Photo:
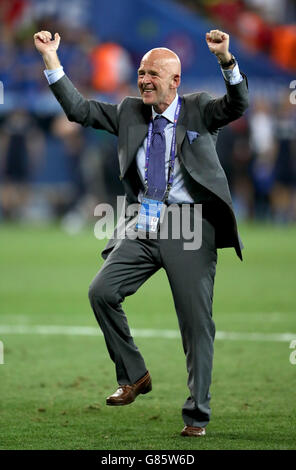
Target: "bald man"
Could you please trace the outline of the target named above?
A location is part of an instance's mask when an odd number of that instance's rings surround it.
[[[138,85],[144,104],[153,106],[155,113],[162,114],[168,108],[175,98],[181,79],[181,64],[177,55],[168,49],[164,48],[157,48],[151,50],[145,54],[141,61],[138,71]]]
[[[141,98],[127,97],[118,105],[85,99],[75,88],[64,72],[56,52],[61,41],[57,32],[53,39],[50,32],[40,31],[34,35],[36,48],[42,55],[46,68],[45,73],[52,91],[70,120],[118,135],[118,153],[121,179],[126,193],[126,210],[102,254],[105,262],[91,284],[89,291],[90,302],[105,339],[110,356],[115,364],[118,388],[106,401],[109,406],[122,406],[132,403],[138,395],[152,391],[151,377],[143,358],[131,335],[127,319],[121,305],[126,296],[133,294],[151,275],[161,268],[165,270],[170,284],[180,328],[187,366],[189,395],[182,408],[184,426],[181,436],[194,437],[204,436],[210,419],[210,389],[215,328],[212,316],[213,290],[217,258],[217,248],[233,247],[241,259],[241,245],[226,177],[218,158],[215,147],[219,128],[240,117],[248,106],[248,95],[246,77],[240,73],[236,60],[229,51],[229,35],[221,31],[213,30],[206,34],[206,41],[210,51],[217,57],[225,80],[226,94],[215,100],[206,92],[193,93],[179,97],[178,90],[181,79],[181,64],[177,54],[165,48],[153,49],[145,54],[138,69],[138,86]],[[200,244],[187,247],[188,237],[184,229],[194,226],[197,218]],[[169,383],[167,394],[171,393],[174,385]],[[129,210],[136,205],[137,215]],[[122,227],[127,228],[122,237]],[[202,212],[195,209],[201,205]],[[179,214],[175,218],[168,214]]]

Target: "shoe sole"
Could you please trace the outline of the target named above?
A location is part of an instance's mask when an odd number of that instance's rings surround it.
[[[204,430],[202,433],[198,434],[192,434],[194,433],[190,434],[184,433],[185,434],[181,433],[181,436],[186,437],[202,437],[206,435],[206,433]]]

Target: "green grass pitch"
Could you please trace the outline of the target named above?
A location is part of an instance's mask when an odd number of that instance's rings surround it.
[[[258,339],[216,339],[211,393],[212,418],[204,438],[184,438],[179,435],[182,428],[181,407],[188,395],[185,361],[180,338],[134,337],[152,375],[153,391],[125,407],[106,407],[104,398],[116,389],[114,365],[109,358],[102,336],[0,333],[4,348],[4,364],[0,364],[0,449],[165,449],[296,449],[296,366],[290,362],[290,340],[276,341],[264,335],[290,333],[296,337],[295,315],[296,311],[296,227],[276,227],[269,225],[241,225],[241,233],[245,246],[243,264],[237,258],[233,249],[219,250],[214,303],[214,318],[217,332],[259,333]],[[55,226],[33,227],[17,225],[2,225],[0,229],[0,325],[25,326],[29,329],[32,325],[81,326],[97,327],[87,296],[89,283],[103,262],[99,254],[104,242],[96,240],[90,228],[72,237]],[[133,296],[126,299],[124,305],[131,329],[178,330],[177,321],[169,288],[164,271],[159,271]]]

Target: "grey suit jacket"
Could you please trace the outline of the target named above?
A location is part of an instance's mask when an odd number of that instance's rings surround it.
[[[216,230],[216,248],[234,247],[238,256],[242,259],[241,249],[242,245],[238,232],[227,180],[216,151],[216,142],[219,128],[240,117],[248,106],[248,87],[246,77],[242,74],[244,78],[242,82],[236,85],[231,85],[225,81],[227,93],[222,98],[214,99],[206,92],[183,95],[181,108],[176,130],[177,154],[198,187],[204,189],[211,197],[211,202],[208,206],[207,216],[214,225]],[[85,99],[77,90],[66,75],[50,86],[55,96],[60,103],[70,121],[74,121],[83,125],[105,130],[118,136],[118,153],[121,179],[125,189],[127,205],[137,202],[138,191],[141,185],[136,169],[135,160],[137,152],[148,132],[148,124],[151,117],[151,107],[143,104],[142,99],[134,97],[126,97],[121,103],[117,105]],[[115,234],[109,241],[102,254],[105,258],[117,241],[115,228]],[[191,144],[186,134],[186,130],[198,132],[198,136]],[[202,202],[196,199],[196,203]]]

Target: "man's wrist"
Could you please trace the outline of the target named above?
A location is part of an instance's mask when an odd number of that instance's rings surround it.
[[[56,69],[48,69],[44,70],[44,74],[47,80],[49,85],[52,85],[65,75],[63,68],[63,66],[61,66]]]
[[[58,68],[61,67],[61,64],[58,57],[56,52],[52,53],[48,53],[43,55],[43,60],[47,70],[53,70]]]
[[[225,53],[217,53],[216,56],[219,61],[224,62],[228,62],[232,57],[232,55],[229,51]]]
[[[229,69],[225,69],[221,67],[221,70],[225,80],[231,85],[236,85],[240,83],[243,79],[239,69],[238,63],[236,62],[232,69],[228,68]]]
[[[220,55],[218,58],[218,62],[220,66],[224,69],[229,69],[229,70],[233,69],[236,63],[236,61],[234,57],[231,53],[228,53],[224,55]]]

